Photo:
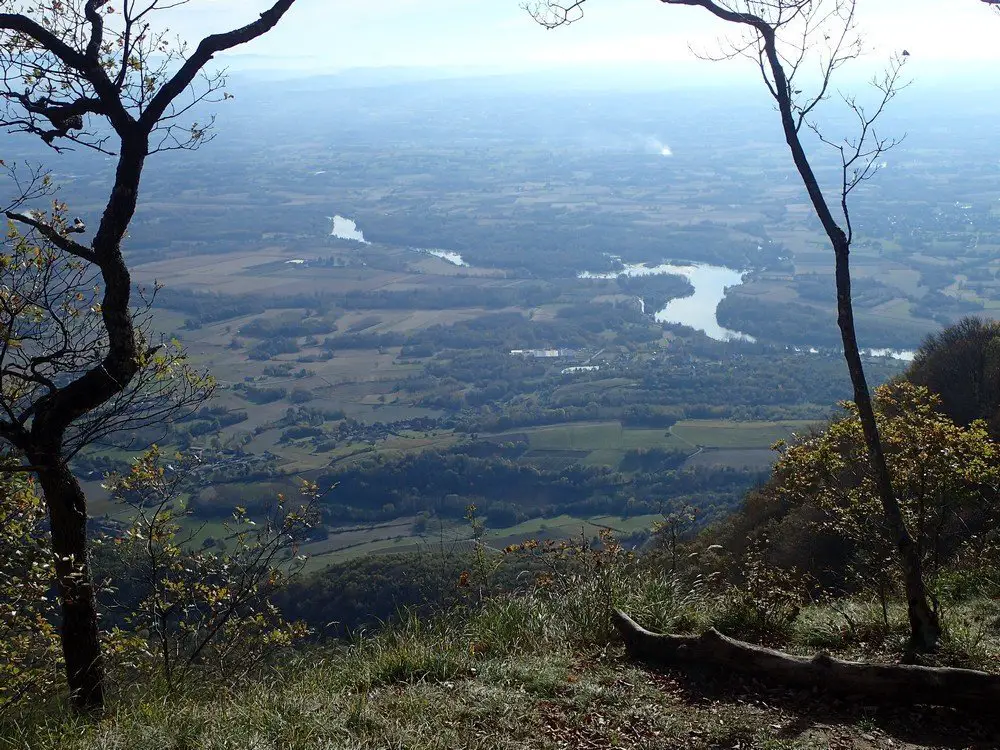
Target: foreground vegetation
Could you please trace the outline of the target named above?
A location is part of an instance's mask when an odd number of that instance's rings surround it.
[[[419,556],[376,559],[288,582],[302,563],[298,553],[312,531],[320,492],[311,484],[303,501],[278,500],[264,529],[252,525],[245,508],[236,508],[218,544],[198,547],[183,537],[180,474],[162,469],[162,457],[151,451],[126,475],[108,479],[117,501],[135,509],[132,528],[123,535],[114,528],[96,548],[111,689],[107,714],[97,719],[67,713],[49,594],[51,579],[39,500],[24,476],[6,481],[0,539],[0,587],[10,606],[0,619],[5,660],[0,682],[0,748],[440,747],[756,747],[765,748],[990,746],[1000,729],[984,714],[911,706],[888,694],[883,701],[835,700],[819,691],[793,691],[760,675],[646,668],[627,659],[610,617],[617,606],[651,629],[678,634],[716,629],[733,637],[799,654],[825,653],[852,660],[962,667],[995,673],[1000,659],[1000,556],[995,442],[982,418],[995,412],[988,398],[967,414],[956,382],[946,401],[916,383],[902,379],[875,391],[876,410],[906,522],[914,535],[943,635],[936,651],[914,651],[900,576],[867,469],[857,415],[850,406],[825,428],[785,444],[770,479],[752,492],[731,516],[699,531],[693,512],[664,514],[641,551],[622,544],[608,527],[572,540],[523,541],[498,549],[476,507],[466,507],[468,544],[426,548]],[[940,348],[994,347],[998,326],[973,320],[920,350],[910,377],[933,381],[952,360]],[[363,620],[377,610],[385,621]]]
[[[639,559],[607,538],[599,550],[586,545],[527,546],[508,552],[509,562],[525,555],[545,559],[548,571],[521,594],[479,598],[479,580],[474,568],[466,581],[453,581],[465,601],[433,616],[407,617],[377,635],[360,634],[349,643],[308,646],[256,671],[252,679],[235,682],[207,666],[170,692],[152,673],[136,679],[133,664],[114,661],[112,675],[133,674],[131,683],[117,679],[108,717],[99,722],[58,718],[61,699],[52,698],[0,716],[0,748],[235,748],[406,747],[552,748],[563,747],[686,748],[770,748],[987,746],[996,728],[979,717],[896,704],[862,706],[814,694],[799,694],[729,674],[655,671],[630,663],[614,636],[608,612],[612,602],[630,611],[646,625],[674,632],[696,632],[710,626],[804,654],[820,649],[849,657],[892,662],[904,657],[907,632],[905,607],[894,602],[885,613],[866,593],[834,603],[804,603],[773,585],[776,580],[761,568],[741,587],[691,569],[671,572],[665,551]],[[935,661],[990,668],[1000,656],[1000,610],[994,589],[964,600],[948,599],[942,612],[947,638]]]
[[[721,520],[764,462],[737,456],[767,435],[784,439],[788,423],[829,415],[828,393],[814,403],[818,373],[829,369],[830,326],[815,339],[791,336],[772,303],[800,322],[816,321],[832,300],[806,305],[818,280],[801,279],[769,301],[733,298],[722,314],[758,336],[737,344],[709,343],[683,326],[662,326],[649,310],[689,294],[690,285],[677,277],[637,281],[617,273],[626,257],[655,264],[665,227],[673,227],[674,254],[700,245],[701,260],[735,258],[748,275],[803,276],[791,236],[802,226],[767,216],[776,240],[753,220],[682,227],[660,215],[618,256],[605,251],[620,234],[596,218],[578,265],[614,269],[600,284],[583,283],[566,248],[532,264],[546,240],[509,254],[490,245],[468,255],[415,250],[392,230],[418,223],[388,204],[385,245],[342,248],[318,258],[229,258],[254,284],[204,298],[182,291],[172,305],[187,330],[225,324],[209,345],[264,368],[259,375],[230,374],[226,405],[201,406],[216,384],[188,367],[178,344],[156,344],[149,296],[136,310],[129,266],[156,267],[123,253],[146,157],[161,150],[192,149],[207,141],[205,127],[174,124],[189,108],[172,104],[213,56],[269,31],[295,0],[279,0],[249,25],[205,38],[190,55],[147,28],[132,40],[133,24],[160,7],[123,6],[123,27],[105,26],[106,0],[46,1],[0,16],[5,64],[30,88],[0,90],[15,112],[6,125],[106,151],[98,120],[105,117],[121,144],[114,184],[94,236],[56,199],[50,211],[9,212],[4,385],[2,516],[0,526],[0,720],[12,742],[27,745],[259,745],[464,743],[651,744],[810,743],[801,729],[784,738],[736,711],[722,734],[693,728],[637,686],[644,672],[623,663],[609,619],[616,605],[652,626],[680,633],[713,628],[780,648],[995,669],[997,654],[998,489],[995,399],[975,397],[969,418],[956,416],[955,404],[923,387],[943,378],[895,382],[870,395],[864,369],[875,355],[857,345],[848,261],[853,235],[847,195],[882,166],[881,156],[897,142],[865,137],[898,89],[903,53],[876,86],[883,98],[872,116],[848,98],[862,130],[842,164],[841,224],[834,220],[797,137],[808,113],[824,99],[831,73],[859,53],[834,42],[816,99],[803,104],[774,42],[788,6],[776,3],[772,20],[691,1],[758,34],[761,69],[781,111],[786,143],[835,254],[838,321],[853,386],[853,405],[821,431],[781,446],[776,468],[733,517]],[[303,551],[348,524],[411,522],[416,536],[437,520],[441,538],[463,513],[471,533],[432,598],[371,637],[352,623],[338,623],[346,644],[323,641],[313,621],[329,601],[290,614],[287,579],[305,568]],[[856,286],[862,330],[901,347],[966,306],[984,310],[991,270],[978,261],[917,290],[924,273],[883,261],[882,239],[897,244],[897,229],[865,238],[872,269],[906,271],[905,289],[863,280]],[[663,515],[644,556],[636,557],[597,518]],[[158,430],[199,465],[165,464],[156,448],[123,471],[123,455],[97,438],[150,443]],[[580,541],[522,539],[550,516],[588,519]],[[108,468],[120,471],[103,477],[120,514],[92,523],[88,495]],[[804,54],[814,19],[838,19],[853,32],[853,0],[829,16],[801,3]],[[14,209],[53,194],[49,175],[36,171]],[[633,700],[621,724],[600,686],[618,686]],[[314,403],[345,384],[318,372],[356,375],[344,404]],[[306,696],[347,708],[299,715],[289,704]],[[294,473],[306,475],[304,500],[289,502],[283,490]],[[221,91],[222,76],[207,73],[192,106]],[[427,275],[426,255],[471,270]],[[486,522],[521,531],[498,550]],[[498,729],[494,714],[514,718],[518,706],[533,720]],[[308,269],[316,284],[342,280],[318,291],[287,275]],[[319,485],[342,488],[349,501],[329,504]],[[924,307],[940,297],[955,301],[932,320]],[[216,733],[208,708],[235,726]],[[698,517],[718,522],[691,541]],[[993,379],[993,355],[974,371]],[[406,275],[450,277],[407,285]],[[730,450],[726,461],[704,456],[711,448]],[[430,696],[445,706],[411,710]],[[33,87],[66,97],[33,99]],[[465,691],[450,702],[441,690]]]

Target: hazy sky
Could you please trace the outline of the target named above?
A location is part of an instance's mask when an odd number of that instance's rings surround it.
[[[250,65],[328,72],[347,68],[393,66],[466,66],[490,69],[516,70],[557,64],[661,62],[692,59],[688,44],[707,49],[727,28],[700,8],[666,7],[657,0],[587,0],[585,20],[570,27],[549,32],[535,25],[520,6],[522,0],[298,0],[277,29],[226,59],[239,67]],[[912,52],[912,62],[929,65],[946,61],[988,64],[1000,62],[1000,16],[979,0],[858,0],[859,13],[867,41],[877,54],[905,48]],[[190,39],[249,21],[270,4],[265,0],[194,0],[173,14],[170,25]]]

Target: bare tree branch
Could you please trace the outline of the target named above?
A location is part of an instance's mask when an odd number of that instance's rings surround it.
[[[50,225],[24,214],[8,211],[4,213],[8,219],[22,223],[36,230],[47,240],[65,252],[91,263],[96,263],[97,255],[89,248],[76,242],[58,231]],[[63,231],[84,231],[71,228]]]
[[[165,31],[154,31],[150,19],[158,11],[184,4],[184,0],[124,0],[112,23],[109,0],[37,0],[23,4],[0,1],[0,7],[21,9],[0,15],[0,128],[35,135],[57,150],[70,143],[118,155],[114,183],[89,247],[68,236],[85,232],[83,224],[65,220],[65,205],[56,201],[48,215],[18,210],[32,201],[25,193],[5,208],[12,227],[2,251],[0,295],[0,429],[0,437],[18,448],[25,464],[35,467],[48,510],[62,610],[63,651],[72,700],[81,711],[103,706],[103,670],[94,590],[88,567],[86,496],[67,463],[89,441],[166,418],[173,410],[193,405],[211,389],[211,383],[191,371],[182,355],[152,343],[148,307],[133,305],[131,276],[121,248],[136,209],[141,178],[147,156],[160,150],[195,148],[209,138],[206,125],[177,123],[200,103],[213,101],[226,81],[221,73],[203,74],[200,90],[191,86],[214,55],[254,39],[272,29],[295,0],[278,0],[256,20],[226,33],[205,37],[189,58],[184,44],[172,45]],[[175,104],[184,91],[191,91],[191,101]]]
[[[160,90],[152,100],[140,120],[141,125],[150,129],[165,113],[168,105],[185,89],[191,84],[195,77],[216,54],[256,39],[274,27],[296,0],[278,0],[271,8],[261,14],[257,20],[238,29],[225,33],[212,35],[202,40],[195,52],[174,76]]]
[[[758,66],[779,111],[783,133],[793,161],[834,254],[839,326],[869,459],[886,520],[895,537],[897,553],[904,574],[913,646],[934,649],[941,632],[937,615],[929,606],[919,550],[905,523],[886,462],[858,344],[854,321],[849,255],[854,233],[847,200],[856,186],[877,172],[880,156],[899,141],[878,138],[873,126],[901,86],[898,75],[903,59],[898,57],[883,80],[875,84],[882,94],[880,103],[870,115],[853,99],[846,100],[860,127],[854,139],[835,145],[841,158],[841,183],[838,198],[844,226],[837,221],[800,138],[800,130],[819,102],[826,97],[832,76],[842,65],[860,55],[860,44],[853,36],[855,0],[737,0],[660,0],[666,5],[699,7],[746,33],[757,42],[756,47],[746,42],[735,45],[723,57],[742,56],[756,48]],[[803,99],[794,81],[820,31],[828,53],[820,68],[822,82],[816,93]],[[570,23],[559,4],[545,1],[529,9],[534,18],[550,28]],[[582,0],[573,5],[576,21],[582,13]],[[827,25],[840,26],[831,36],[823,29]]]

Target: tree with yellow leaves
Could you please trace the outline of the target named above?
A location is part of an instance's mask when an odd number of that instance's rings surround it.
[[[977,540],[987,543],[989,534],[995,534],[1000,514],[997,501],[1000,490],[1000,452],[981,420],[962,427],[942,412],[940,399],[926,388],[901,380],[875,389],[875,412],[903,518],[930,583],[960,549]],[[823,511],[823,525],[853,548],[853,564],[865,580],[887,590],[901,578],[895,560],[893,531],[885,521],[877,488],[870,465],[855,404],[845,403],[846,416],[836,421],[818,435],[781,448],[782,454],[774,470],[771,488],[790,508],[809,503]]]

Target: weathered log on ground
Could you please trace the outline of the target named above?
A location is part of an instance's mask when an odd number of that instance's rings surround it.
[[[962,708],[989,706],[993,711],[1000,703],[1000,675],[966,669],[903,665],[872,664],[839,660],[822,653],[809,658],[791,655],[727,637],[713,628],[699,636],[680,636],[653,633],[641,627],[620,610],[614,610],[614,621],[630,655],[639,660],[675,666],[707,666],[741,673],[771,684],[804,688],[815,688],[842,695],[872,699],[878,702],[915,703]]]

